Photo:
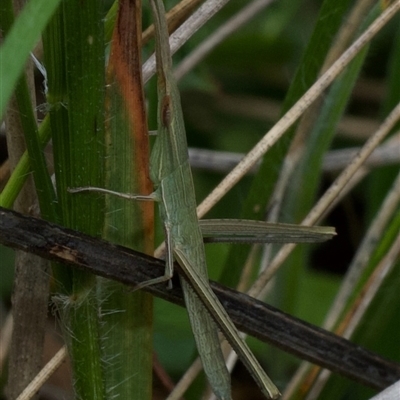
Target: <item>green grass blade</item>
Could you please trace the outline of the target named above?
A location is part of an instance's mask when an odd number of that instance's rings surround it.
[[[303,56],[286,98],[282,113],[291,107],[315,80],[324,60],[333,38],[339,27],[349,4],[349,0],[343,0],[333,3],[328,0],[323,3],[312,35]],[[279,171],[279,166],[290,144],[290,137],[286,135],[282,140],[278,141],[266,155],[258,172],[252,183],[250,190],[243,207],[241,217],[243,219],[263,219],[267,202],[272,193]],[[249,246],[236,246],[231,249],[227,259],[225,272],[220,280],[226,284],[236,285],[242,267],[248,254]]]
[[[0,207],[11,208],[14,202],[25,182],[31,170],[31,166],[29,160],[28,152],[26,150],[25,152],[19,161],[2,192],[0,194]],[[50,123],[48,116],[42,123],[39,129],[39,139],[41,148],[43,148],[50,139],[51,135]]]
[[[45,31],[43,40],[45,64],[47,69],[49,90],[47,99],[53,136],[53,145],[59,212],[64,225],[97,237],[101,236],[104,216],[104,199],[91,195],[73,195],[67,192],[67,188],[85,185],[104,186],[104,109],[105,75],[103,4],[95,0],[83,2],[73,0],[64,2]],[[60,293],[54,299],[58,306],[73,367],[73,380],[76,397],[89,400],[106,399],[102,360],[98,313],[97,280],[95,276],[79,271],[68,271],[68,276],[57,277],[57,288]]]
[[[17,81],[21,74],[31,51],[38,41],[42,32],[59,4],[61,0],[30,0],[26,5],[12,27],[3,44],[0,48],[0,64],[1,62],[0,75],[1,88],[0,97],[0,115],[3,116],[4,111],[13,91]],[[0,7],[1,25],[3,29],[8,28],[3,25],[3,18],[13,11],[5,1]]]
[[[400,63],[400,29],[398,29],[393,42],[391,54],[388,67],[388,75],[386,84],[387,90],[387,95],[384,102],[381,113],[382,116],[387,116],[393,108],[400,100],[400,81],[399,77]],[[398,165],[384,167],[372,172],[369,182],[368,193],[366,204],[368,211],[368,215],[373,216],[380,204],[385,194],[390,187],[394,178],[398,172]],[[397,124],[397,129],[393,129],[393,133],[400,128],[400,123]]]
[[[151,193],[152,186],[148,176],[149,146],[147,132],[147,126],[141,74],[141,8],[138,1],[134,7],[130,1],[119,1],[119,15],[116,21],[107,72],[107,82],[106,167],[105,188],[124,193]],[[123,285],[101,279],[99,296],[102,312],[101,320],[102,344],[107,393],[110,398],[131,399],[152,399],[152,343],[153,297],[143,291],[131,292]],[[115,196],[106,196],[104,237],[109,241],[151,254],[153,253],[153,220],[154,206],[153,202],[144,202],[120,199]]]
[[[400,362],[400,351],[396,345],[398,338],[398,322],[400,318],[400,302],[396,282],[398,281],[400,262],[398,261],[393,266],[391,272],[386,276],[377,293],[372,300],[365,314],[350,339],[355,342],[393,361]],[[377,245],[376,249],[359,281],[356,289],[346,311],[359,302],[358,298],[365,290],[364,285],[371,276],[398,236],[400,229],[400,213],[397,213],[391,221],[385,230],[385,234]],[[324,389],[321,393],[320,398],[331,400],[346,397],[361,399],[368,399],[377,392],[358,384],[332,375]]]
[[[30,165],[31,165],[41,212],[42,218],[52,221],[58,221],[56,210],[56,196],[47,167],[45,158],[38,132],[35,117],[32,110],[31,101],[26,80],[23,75],[17,84],[16,91],[16,97],[21,115],[21,121],[24,132],[26,145],[27,147]]]
[[[42,148],[41,141],[39,137],[37,124],[25,75],[23,73],[16,83],[15,90],[16,101],[19,109],[20,120],[24,135],[29,158],[30,165],[31,165],[41,212],[43,218],[52,221],[56,221],[56,208],[55,210],[56,198],[52,183],[50,178]],[[11,1],[2,3],[3,9],[1,24],[7,39],[12,33],[12,27],[14,23],[13,7]],[[12,191],[17,192],[16,187]]]
[[[341,76],[335,81],[324,99],[320,109],[311,134],[305,139],[303,157],[294,171],[290,180],[282,207],[281,215],[289,216],[289,222],[300,222],[309,211],[316,199],[318,189],[323,179],[322,163],[324,156],[331,145],[340,120],[350,99],[352,92],[369,49],[369,46],[363,48],[353,61],[349,65]],[[289,275],[296,274],[296,269],[304,270],[305,266],[308,265],[310,248],[296,248],[285,264],[278,280],[281,284],[277,290],[283,294],[284,304],[278,305],[287,310],[294,310],[297,302],[295,283],[292,288],[287,284]],[[379,11],[376,6],[358,30],[362,32],[376,17]],[[313,118],[308,115],[308,119]]]

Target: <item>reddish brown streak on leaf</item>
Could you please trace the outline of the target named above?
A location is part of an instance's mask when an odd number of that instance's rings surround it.
[[[138,193],[150,193],[152,190],[152,184],[149,178],[148,167],[148,158],[149,150],[147,120],[146,116],[142,75],[141,60],[141,37],[142,33],[141,18],[141,1],[137,0],[120,0],[119,5],[119,10],[113,35],[110,59],[108,70],[109,82],[115,81],[117,88],[123,97],[127,112],[126,114],[131,126],[131,135],[133,135],[134,149],[132,156],[135,161],[134,169],[133,173],[137,175],[138,189]],[[147,202],[142,202],[141,207],[143,208],[145,215],[152,215],[153,207],[151,203]],[[149,233],[150,238],[153,228],[152,217],[143,219],[150,222],[145,229],[145,234]]]
[[[204,0],[183,0],[176,4],[172,9],[167,12],[166,16],[168,24],[168,28],[169,34],[173,33],[192,13]],[[154,37],[154,25],[150,25],[143,33],[142,40],[143,45],[147,44],[150,39]]]

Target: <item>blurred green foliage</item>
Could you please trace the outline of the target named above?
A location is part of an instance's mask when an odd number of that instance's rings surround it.
[[[279,111],[268,108],[271,102],[282,114],[315,79],[328,47],[335,37],[337,26],[345,20],[351,1],[281,0],[274,3],[212,51],[203,62],[181,80],[180,85],[189,146],[245,153],[267,132],[279,116]],[[332,182],[337,173],[322,172],[320,162],[325,151],[363,145],[365,138],[335,134],[337,121],[342,113],[380,122],[400,100],[400,41],[399,16],[396,16],[373,41],[359,70],[344,85],[356,87],[350,96],[338,87],[325,91],[318,126],[313,128],[313,141],[307,142],[308,157],[303,161],[286,193],[280,220],[299,222],[311,205]],[[336,226],[340,237],[324,245],[303,245],[279,275],[277,289],[268,298],[268,302],[290,311],[298,317],[315,324],[321,324],[334,298],[346,270],[398,172],[398,165],[376,168],[331,212],[323,223]],[[385,282],[351,340],[399,362],[398,340],[400,300],[397,294],[399,261]],[[185,310],[156,299],[154,345],[160,362],[177,379],[197,353]],[[216,206],[206,217],[237,218],[245,213],[244,208],[252,209],[248,194],[254,190],[252,176],[246,176]],[[299,361],[254,340],[250,343],[282,390],[292,376]],[[268,175],[257,179],[264,204],[258,215],[263,216],[271,192],[282,165],[282,160],[290,144],[290,135],[285,135],[266,159]],[[237,11],[248,1],[233,0],[200,30],[174,57],[175,65]],[[321,395],[320,399],[368,399],[373,391],[334,375]],[[211,278],[217,280],[221,275],[232,284],[242,265],[226,270],[225,266],[231,250],[229,245],[211,245],[206,248]],[[194,170],[198,203],[223,179],[223,173]],[[8,301],[12,284],[12,251],[0,247],[1,272],[0,295]],[[369,267],[372,271],[390,246],[400,228],[398,218],[393,218],[371,259]],[[154,77],[145,88],[149,105],[149,128],[155,129],[156,90]],[[148,3],[143,3],[143,28],[151,22]],[[159,243],[164,237],[159,221],[155,238]],[[185,399],[198,399],[197,386]],[[142,51],[147,55],[151,53],[153,42]],[[168,9],[178,2],[172,0],[165,2]],[[258,99],[257,107],[248,100]],[[246,253],[246,246],[238,252]],[[315,179],[306,179],[311,173]]]

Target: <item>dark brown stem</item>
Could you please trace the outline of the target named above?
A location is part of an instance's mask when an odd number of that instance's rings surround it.
[[[284,313],[266,304],[246,295],[213,282],[211,286],[238,328],[247,333],[297,356],[368,386],[378,389],[383,389],[400,379],[400,364],[385,359],[336,335]],[[44,258],[64,263],[125,284],[134,287],[138,284],[163,274],[165,266],[163,261],[129,249],[96,239],[45,221],[25,216],[12,211],[0,208],[0,243],[13,248],[20,249],[40,256]],[[145,289],[154,295],[183,306],[182,292],[177,280],[170,291],[164,284],[150,286]],[[178,264],[175,267],[182,273]]]

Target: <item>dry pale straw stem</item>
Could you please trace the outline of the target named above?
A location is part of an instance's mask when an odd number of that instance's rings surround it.
[[[400,381],[397,382],[378,394],[370,399],[371,400],[400,400]]]
[[[242,153],[195,148],[189,148],[189,157],[192,168],[216,172],[228,172],[237,165],[245,155]],[[400,131],[393,135],[373,152],[370,157],[366,160],[365,166],[369,168],[373,168],[396,164],[400,164],[400,154],[399,150],[400,142]],[[336,172],[341,170],[346,167],[353,157],[356,155],[360,148],[358,147],[346,148],[329,151],[324,157],[322,167],[323,172]],[[248,173],[250,174],[257,172],[260,163],[258,162]]]
[[[208,0],[185,21],[170,37],[169,42],[172,55],[181,48],[198,29],[199,29],[221,9],[225,5],[230,1],[228,0]],[[145,63],[143,66],[143,78],[145,83],[155,74],[156,68],[155,55],[153,54]]]
[[[181,22],[186,19],[187,15],[191,13],[203,0],[182,0],[166,13],[166,17],[168,22],[168,28],[170,32],[175,30],[177,26],[181,25]],[[154,35],[154,25],[152,24],[143,32],[142,37],[142,45],[146,44]]]
[[[201,44],[197,47],[186,57],[179,63],[174,72],[176,79],[179,80],[191,70],[199,63],[219,44],[228,37],[261,12],[266,7],[276,0],[256,0],[243,7],[237,14],[227,21]]]
[[[380,128],[365,144],[360,151],[354,158],[352,162],[338,177],[313,208],[307,216],[302,222],[302,225],[311,226],[317,222],[324,214],[326,210],[367,158],[394,126],[400,118],[400,102],[382,124]],[[295,244],[289,244],[282,247],[266,270],[262,273],[249,291],[248,294],[254,297],[262,296],[264,290],[266,285],[295,247]]]
[[[337,295],[330,309],[323,325],[323,329],[332,330],[337,324],[340,316],[343,312],[348,300],[365,268],[371,255],[384,232],[385,227],[398,208],[400,200],[400,173],[382,204],[378,213],[374,219],[359,248],[350,266]],[[303,362],[296,372],[287,386],[283,396],[283,400],[291,397],[309,369],[311,363]]]
[[[13,325],[13,317],[11,311],[7,316],[4,324],[0,333],[0,376],[2,376],[4,369],[4,365],[7,360],[12,335]]]
[[[300,99],[278,122],[242,160],[198,207],[198,214],[200,218],[206,214],[254,165],[258,160],[262,156],[281,138],[286,131],[304,112],[313,102],[333,81],[338,75],[358,53],[377,33],[400,9],[400,1],[397,1],[384,11],[354,43],[314,84]]]
[[[188,389],[196,377],[203,369],[200,357],[197,357],[190,367],[187,369],[185,373],[179,381],[175,386],[173,391],[169,395],[165,400],[178,400],[182,398],[184,394]]]
[[[291,178],[305,152],[308,137],[312,129],[315,122],[319,117],[323,104],[323,100],[320,96],[303,114],[299,122],[294,136],[284,160],[274,192],[271,197],[268,218],[269,221],[278,221],[284,197]],[[327,55],[322,67],[319,75],[323,75],[346,48],[349,44],[354,33],[358,30],[359,24],[364,16],[365,12],[370,8],[374,0],[359,0],[352,9],[350,15],[344,23]],[[267,246],[264,252],[263,260],[261,270],[264,270],[266,265],[269,261],[270,246]]]
[[[355,300],[353,308],[348,311],[349,318],[345,317],[344,320],[346,325],[344,328],[342,336],[347,339],[351,337],[362,318],[365,314],[368,308],[379,289],[382,285],[385,279],[391,271],[400,253],[400,233],[385,256],[377,266],[373,273],[364,286],[363,290],[361,290],[358,299]],[[322,370],[307,397],[306,400],[310,400],[318,398],[332,372],[328,370]]]
[[[386,157],[383,164],[388,164],[398,163],[400,155],[399,150],[398,144],[399,138],[397,132],[396,134],[386,141],[380,148],[376,148],[371,154],[365,162],[362,167],[360,167],[347,183],[342,190],[325,211],[325,215],[329,213],[337,204],[341,202],[346,195],[370,172],[370,167],[374,166],[374,162],[381,160]],[[354,158],[358,151],[356,149],[351,157],[348,153],[348,159],[350,160]]]
[[[331,330],[337,323],[338,319],[344,308],[367,264],[377,244],[384,233],[385,228],[390,220],[393,216],[398,208],[400,201],[400,172],[382,204],[378,213],[374,219],[359,248],[350,266],[330,311],[327,316],[323,325],[324,329]]]
[[[39,373],[24,390],[18,397],[16,400],[29,400],[33,398],[33,397],[50,377],[60,366],[65,359],[67,353],[66,348],[64,345],[49,362],[45,366]]]

